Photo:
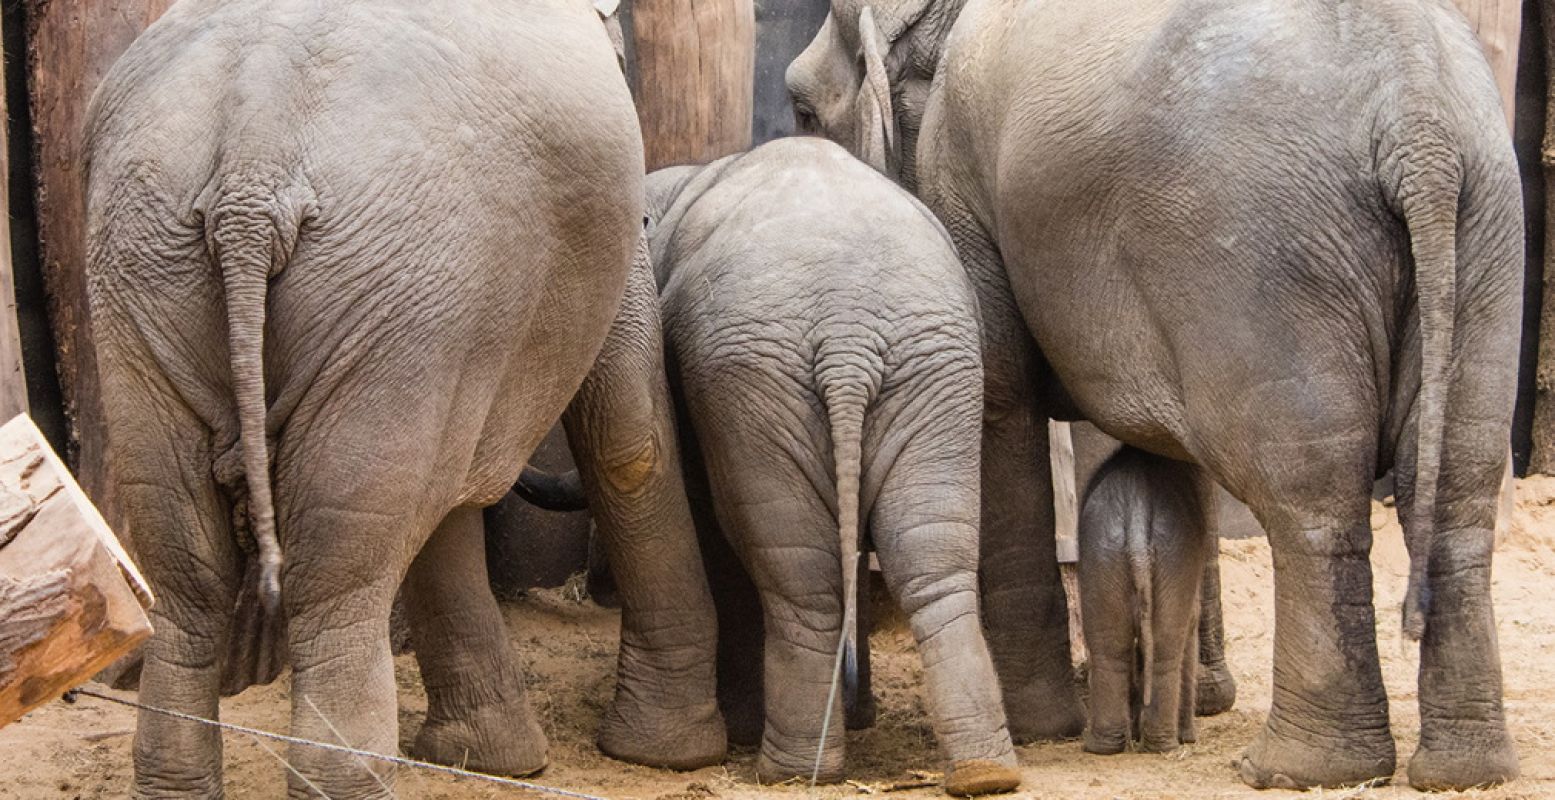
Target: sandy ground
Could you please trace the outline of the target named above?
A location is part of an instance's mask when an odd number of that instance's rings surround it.
[[[674,800],[807,795],[803,786],[762,787],[753,782],[753,752],[736,752],[724,766],[679,774],[630,766],[603,757],[592,746],[593,731],[612,684],[618,614],[556,590],[535,593],[505,608],[514,644],[531,677],[531,698],[551,739],[552,767],[536,781],[605,797]],[[1025,784],[1019,796],[1038,798],[1189,798],[1280,797],[1285,792],[1255,793],[1241,784],[1230,764],[1260,725],[1270,694],[1272,573],[1267,545],[1259,539],[1223,542],[1222,561],[1230,662],[1240,686],[1237,709],[1202,722],[1200,742],[1173,755],[1084,755],[1076,741],[1020,748]],[[1555,478],[1519,482],[1517,512],[1498,552],[1494,580],[1508,714],[1522,759],[1522,779],[1494,790],[1466,794],[1478,798],[1555,797],[1555,528]],[[128,794],[133,711],[88,698],[73,706],[54,702],[0,732],[0,798],[118,798]],[[880,715],[875,729],[849,734],[849,765],[855,784],[824,788],[817,794],[833,799],[876,791],[896,797],[940,797],[937,788],[883,791],[940,766],[919,690],[920,668],[909,636],[894,625],[876,633],[873,640]],[[1400,756],[1400,773],[1390,787],[1308,793],[1331,798],[1419,796],[1405,785],[1402,767],[1414,748],[1418,723],[1415,692],[1416,650],[1403,644],[1397,624],[1408,564],[1392,511],[1377,504],[1374,510],[1378,637]],[[226,735],[226,787],[232,799],[281,797],[285,773],[274,757],[245,736]],[[289,690],[284,678],[271,686],[253,689],[222,704],[226,720],[269,730],[285,730]],[[539,796],[516,790],[402,770],[401,797],[447,799]],[[397,661],[402,746],[408,746],[423,717],[425,705],[413,657]]]

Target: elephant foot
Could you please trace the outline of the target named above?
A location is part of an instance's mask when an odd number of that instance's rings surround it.
[[[789,753],[778,748],[765,740],[756,763],[757,780],[762,784],[769,785],[797,779],[808,783],[814,774],[816,784],[835,784],[846,778],[845,753],[841,747],[828,748],[822,758],[819,772],[815,773],[815,754],[813,749],[806,753]]]
[[[1180,748],[1181,742],[1176,734],[1165,737],[1145,737],[1140,740],[1137,746],[1137,751],[1143,753],[1152,753],[1159,754],[1172,752]]]
[[[1409,783],[1413,788],[1423,791],[1459,791],[1492,786],[1514,780],[1519,774],[1518,757],[1503,724],[1496,726],[1499,730],[1489,737],[1483,738],[1468,736],[1456,737],[1447,741],[1460,746],[1450,749],[1422,746],[1417,749],[1408,764]]]
[[[978,759],[956,762],[945,772],[943,787],[946,793],[953,796],[965,797],[1012,792],[1019,787],[1021,780],[1020,773],[1014,767],[993,760]]]
[[[546,738],[526,706],[516,712],[503,705],[481,707],[475,714],[456,719],[428,719],[418,733],[412,747],[412,755],[418,759],[488,774],[522,778],[539,773],[548,766]]]
[[[1084,752],[1100,755],[1113,755],[1121,753],[1126,749],[1128,738],[1125,733],[1107,734],[1087,730],[1084,736],[1082,746]]]
[[[1202,717],[1214,716],[1233,709],[1236,697],[1236,683],[1224,662],[1214,665],[1199,665],[1197,672],[1197,681],[1195,715]]]
[[[1085,730],[1086,716],[1071,683],[1066,682],[1062,687],[1029,686],[1020,690],[1006,690],[1004,694],[1007,721],[1012,740],[1017,744],[1027,744],[1031,742],[1075,739]]]
[[[1318,741],[1278,736],[1267,723],[1244,753],[1238,766],[1242,780],[1253,788],[1304,789],[1318,787],[1331,788],[1371,783],[1386,783],[1392,776],[1396,763],[1394,743],[1386,726],[1378,730],[1351,730],[1340,736],[1313,738]]]
[[[618,695],[602,719],[597,739],[598,748],[608,756],[623,761],[658,768],[677,770],[692,770],[720,763],[726,758],[728,739],[723,719],[713,701],[675,709],[654,708],[640,702],[628,702]]]

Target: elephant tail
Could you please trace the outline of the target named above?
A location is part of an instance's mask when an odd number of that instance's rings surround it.
[[[1153,700],[1154,636],[1154,616],[1153,573],[1148,529],[1150,521],[1147,515],[1136,509],[1125,521],[1125,545],[1136,597],[1134,608],[1139,647],[1142,655],[1141,680],[1141,700],[1147,707]]]
[[[249,521],[259,553],[260,566],[259,593],[266,614],[275,615],[279,610],[282,555],[277,536],[268,444],[266,394],[263,353],[269,279],[282,270],[295,246],[302,220],[300,204],[266,185],[222,180],[207,213],[208,242],[223,282],[228,320],[229,352],[244,477],[247,489]]]
[[[860,543],[860,489],[864,416],[876,386],[875,370],[860,367],[852,358],[828,358],[824,354],[819,367],[821,395],[829,418],[835,470],[843,613],[840,638],[823,720],[812,780],[812,786],[819,775],[834,707],[843,678],[854,692],[857,686],[858,590],[858,571]]]
[[[1420,329],[1421,368],[1416,410],[1415,470],[1412,485],[1413,502],[1403,519],[1410,555],[1410,572],[1403,610],[1403,633],[1413,641],[1423,637],[1431,599],[1428,589],[1429,564],[1436,537],[1436,499],[1443,452],[1447,397],[1452,359],[1456,303],[1456,228],[1461,179],[1460,160],[1440,122],[1428,117],[1415,120],[1413,141],[1396,160],[1397,179],[1395,201],[1407,227],[1411,245]]]

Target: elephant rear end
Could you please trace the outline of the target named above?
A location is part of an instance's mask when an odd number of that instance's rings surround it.
[[[394,687],[381,628],[401,576],[428,538],[465,508],[499,497],[583,380],[614,318],[638,235],[641,148],[632,107],[603,29],[586,5],[554,0],[525,4],[371,1],[348,3],[184,0],[147,31],[106,78],[89,116],[89,283],[115,471],[141,556],[162,597],[141,691],[150,702],[211,716],[243,567],[256,548],[279,583],[295,692],[319,705],[296,713],[292,732],[327,739],[334,724],[357,745],[393,753],[396,727],[374,717],[393,704]],[[220,785],[220,742],[185,723],[148,719],[136,739],[137,779],[141,791],[194,791]],[[384,775],[328,766],[331,756],[302,751],[292,762],[331,793],[379,792]],[[516,671],[494,667],[483,681],[510,694]],[[494,769],[530,772],[544,760],[530,752]],[[574,73],[565,89],[547,76],[560,68]],[[464,521],[442,538],[469,538]],[[274,669],[239,670],[265,680]],[[504,643],[488,657],[506,662]]]

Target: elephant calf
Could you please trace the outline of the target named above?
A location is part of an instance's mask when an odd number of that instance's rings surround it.
[[[1213,536],[1205,524],[1203,483],[1195,467],[1125,447],[1101,466],[1087,493],[1079,523],[1079,576],[1085,640],[1091,653],[1089,726],[1084,741],[1085,751],[1112,755],[1125,749],[1133,724],[1131,692],[1138,652],[1139,737],[1142,751],[1163,752],[1196,739],[1194,717],[1198,652],[1199,587]]]
[[[700,456],[705,481],[717,523],[755,583],[765,625],[765,729],[757,768],[763,782],[807,775],[834,782],[843,776],[844,737],[836,686],[840,640],[852,640],[859,536],[868,530],[887,582],[907,615],[923,656],[933,727],[950,760],[944,788],[961,796],[1014,789],[1019,780],[993,667],[979,624],[977,589],[981,368],[975,299],[945,232],[916,200],[836,145],[813,139],[789,139],[702,166],[653,172],[647,182],[650,243],[681,416],[688,474]]]

